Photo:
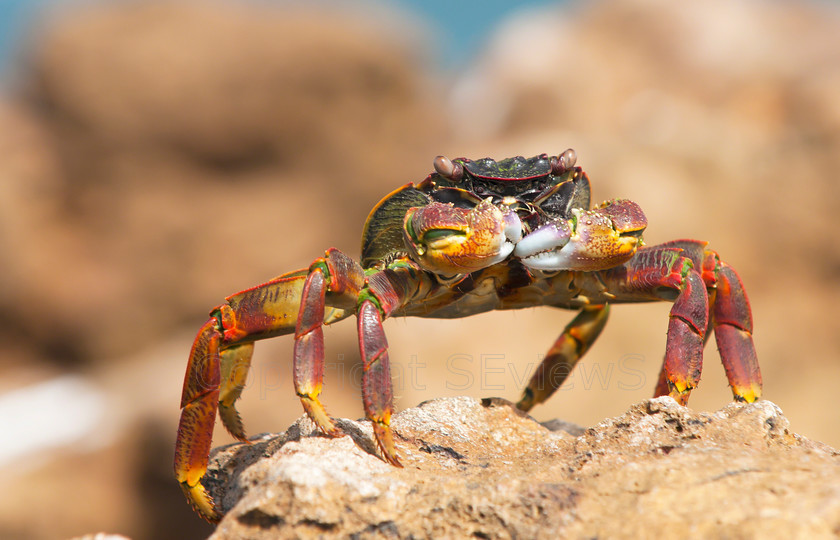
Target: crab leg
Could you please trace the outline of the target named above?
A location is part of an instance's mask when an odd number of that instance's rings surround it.
[[[390,424],[390,418],[393,411],[393,397],[388,346],[382,325],[382,318],[379,310],[375,303],[368,299],[361,303],[358,313],[358,330],[360,338],[360,350],[364,366],[362,387],[363,401],[366,417],[371,421],[376,441],[385,459],[395,466],[402,466],[398,460]]]
[[[335,248],[327,251],[325,257],[317,259],[311,266],[303,287],[297,323],[295,329],[294,360],[294,382],[296,391],[307,414],[322,432],[333,437],[340,433],[318,398],[322,388],[324,371],[324,342],[323,329],[327,292],[331,295],[332,305],[341,304],[349,308],[354,307],[360,290],[364,283],[364,272],[360,265]]]
[[[182,394],[181,405],[182,409],[176,442],[174,469],[176,478],[192,506],[203,517],[209,521],[217,521],[219,517],[212,500],[200,481],[206,472],[219,397],[220,371],[219,347],[222,336],[217,327],[218,321],[212,316],[202,327],[192,347]]]
[[[687,403],[691,391],[699,382],[702,369],[702,358],[708,319],[708,297],[705,286],[699,274],[687,263],[688,259],[684,259],[679,270],[679,278],[673,271],[667,278],[679,292],[669,314],[669,321],[663,369],[669,395],[683,405]],[[657,388],[657,392],[664,392],[664,388]]]
[[[222,348],[220,354],[221,377],[219,399],[219,416],[227,431],[235,438],[243,442],[247,442],[247,437],[239,414],[235,407],[235,403],[239,398],[244,387],[246,378],[249,371],[254,348],[254,344],[250,341],[242,344]]]
[[[431,285],[426,279],[429,275],[413,262],[406,260],[391,263],[385,270],[368,275],[366,286],[359,295],[359,306],[357,311],[360,351],[364,366],[362,386],[363,400],[366,417],[372,422],[375,438],[384,458],[393,465],[402,467],[398,459],[389,420],[393,412],[393,395],[387,342],[382,324],[383,320],[400,308],[411,298],[422,295],[421,290]]]
[[[292,333],[295,328],[302,290],[307,274],[306,269],[285,274],[264,284],[241,292],[226,298],[226,302],[213,310],[209,319],[201,328],[191,349],[182,394],[181,405],[182,411],[177,435],[174,465],[175,475],[190,502],[200,515],[209,521],[217,521],[220,517],[212,500],[200,482],[207,468],[215,419],[218,412],[227,430],[237,439],[246,440],[245,432],[234,405],[240,394],[248,373],[254,340]],[[323,322],[328,325],[349,315],[353,312],[331,307],[328,311],[322,312]]]
[[[709,319],[709,301],[706,286],[692,259],[703,260],[702,243],[698,243],[701,252],[688,251],[673,243],[641,249],[626,265],[606,271],[602,275],[608,289],[617,293],[616,302],[630,302],[657,299],[674,301],[670,311],[664,363],[655,392],[657,396],[670,395],[681,404],[686,404],[692,389],[699,383],[702,366],[702,356]]]
[[[762,379],[752,338],[752,317],[748,299],[739,277],[733,268],[721,261],[717,253],[706,248],[708,243],[694,240],[676,240],[655,247],[661,249],[672,247],[679,248],[683,256],[688,257],[699,271],[709,293],[710,313],[706,336],[707,341],[710,335],[709,330],[713,329],[720,355],[734,398],[739,401],[752,402],[760,398],[762,389]],[[663,378],[666,372],[663,366],[656,394],[667,393],[667,383]]]
[[[748,299],[738,275],[730,266],[721,262],[718,276],[716,293],[712,313],[716,341],[724,368],[735,399],[739,401],[753,402],[761,397],[762,379],[752,337],[752,317]]]
[[[609,304],[587,306],[566,326],[563,332],[550,349],[523,392],[522,397],[516,406],[520,409],[527,412],[534,406],[547,400],[563,383],[579,360],[586,352],[601,332],[606,324],[609,312]]]

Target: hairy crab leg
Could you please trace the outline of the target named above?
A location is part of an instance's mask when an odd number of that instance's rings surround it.
[[[324,342],[323,329],[327,292],[331,294],[333,301],[354,307],[360,290],[364,285],[364,272],[360,265],[335,248],[327,251],[325,257],[317,259],[310,267],[303,289],[295,332],[294,357],[294,382],[296,391],[307,414],[322,432],[331,436],[339,435],[340,431],[329,416],[318,398],[322,388],[324,371]]]
[[[602,331],[607,321],[609,310],[608,304],[586,306],[566,327],[549,351],[535,372],[523,393],[522,397],[516,406],[520,409],[527,412],[536,405],[545,401],[561,386],[579,360],[586,352]]]
[[[246,440],[245,432],[234,405],[246,381],[254,340],[292,333],[295,329],[302,291],[307,271],[301,270],[282,275],[266,283],[227,297],[226,302],[213,310],[210,318],[201,328],[193,344],[188,361],[181,402],[182,411],[177,435],[174,468],[175,475],[190,503],[202,517],[213,523],[220,518],[217,508],[201,482],[207,468],[215,420],[218,412],[227,430],[237,439]],[[330,324],[353,313],[332,307],[324,315],[324,324]]]

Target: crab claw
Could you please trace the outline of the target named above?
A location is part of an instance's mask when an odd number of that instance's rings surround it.
[[[560,219],[541,226],[518,242],[513,252],[515,256],[520,257],[527,266],[538,269],[542,267],[549,268],[556,267],[559,262],[560,252],[564,246],[568,244],[573,232],[569,220]]]
[[[620,265],[630,259],[642,244],[641,234],[648,223],[638,204],[628,200],[607,201],[594,210],[572,209],[573,218],[569,220],[555,220],[536,229],[521,240],[514,249],[514,255],[520,258],[524,265],[534,269],[550,271],[561,270],[596,271]]]
[[[404,239],[409,252],[414,260],[423,268],[436,273],[448,275],[469,273],[496,264],[508,257],[521,237],[522,226],[517,214],[506,206],[498,207],[487,199],[470,209],[458,207],[448,203],[433,202],[426,206],[409,209],[404,220]]]

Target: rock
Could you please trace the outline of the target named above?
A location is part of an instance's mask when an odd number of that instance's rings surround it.
[[[229,173],[238,169],[283,165],[324,171],[323,164],[338,172],[361,151],[366,159],[375,159],[374,147],[416,134],[409,129],[428,116],[428,110],[417,110],[426,90],[421,64],[423,49],[410,39],[417,32],[386,16],[365,17],[334,9],[292,8],[224,1],[179,0],[122,4],[102,3],[52,19],[29,54],[27,93],[64,137],[62,151],[76,183],[108,183],[120,169],[107,161],[133,154],[145,159],[160,159],[168,154]],[[95,160],[100,170],[84,161]],[[147,174],[146,182],[157,182]]]
[[[188,321],[193,328],[226,295],[308,264],[331,246],[357,251],[366,215],[377,200],[409,180],[421,180],[431,167],[439,115],[432,114],[428,77],[422,61],[422,47],[410,46],[412,31],[394,23],[383,28],[373,19],[320,8],[285,9],[263,3],[177,1],[98,3],[49,20],[25,56],[24,75],[13,102],[0,101],[0,251],[5,254],[0,292],[0,312],[12,313],[0,333],[8,341],[22,341],[61,364],[76,364],[129,354]]]
[[[212,538],[365,537],[475,537],[492,538],[587,537],[742,536],[769,538],[826,537],[840,532],[840,462],[837,451],[793,433],[780,409],[768,400],[749,405],[733,403],[715,413],[694,412],[665,397],[641,402],[621,416],[600,423],[577,437],[566,431],[552,431],[499,399],[446,398],[429,401],[397,414],[392,420],[404,469],[392,467],[377,457],[368,422],[338,421],[347,436],[332,440],[318,435],[311,421],[302,417],[283,434],[257,436],[251,445],[236,444],[217,449],[213,454],[206,483],[225,514]]]
[[[503,23],[475,63],[460,72],[451,101],[456,131],[488,141],[474,146],[485,152],[503,136],[505,148],[524,153],[524,147],[573,146],[592,179],[595,194],[626,193],[643,207],[650,223],[645,240],[653,240],[660,223],[696,223],[721,254],[746,252],[736,268],[758,269],[750,282],[783,280],[801,260],[802,271],[836,277],[840,263],[840,244],[832,240],[830,222],[839,193],[833,174],[840,162],[840,61],[836,46],[840,12],[825,2],[728,2],[676,3],[665,0],[624,0],[603,2],[567,2],[524,11]],[[797,223],[796,228],[780,228],[767,236],[767,223]],[[708,219],[710,194],[726,192],[726,196],[713,196],[717,219]],[[782,245],[791,264],[773,266]],[[803,180],[794,188],[784,170]]]

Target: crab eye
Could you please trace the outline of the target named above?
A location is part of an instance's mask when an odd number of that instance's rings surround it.
[[[460,180],[463,175],[463,166],[459,163],[454,163],[447,157],[440,155],[435,158],[433,164],[435,170],[439,175],[452,180]]]
[[[572,168],[576,162],[576,153],[573,149],[569,148],[557,157],[551,157],[551,173],[555,175],[560,175]]]

